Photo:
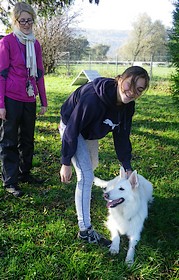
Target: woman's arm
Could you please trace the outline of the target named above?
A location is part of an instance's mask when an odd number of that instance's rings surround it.
[[[37,70],[38,76],[36,82],[38,90],[41,103],[41,106],[45,108],[47,107],[47,101],[45,85],[44,78],[44,69],[43,65],[42,52],[41,47],[38,41],[36,41],[36,54],[37,66]],[[42,109],[40,113],[42,114],[46,112],[46,109]]]
[[[124,116],[122,123],[121,122],[119,129],[118,127],[114,130],[113,135],[114,145],[117,156],[119,160],[122,164],[124,168],[124,169],[129,171],[132,170],[131,163],[132,154],[131,156],[132,148],[132,147],[130,139],[130,135],[132,122],[132,118],[135,110],[135,103],[133,102],[131,102],[130,106],[127,107],[125,112],[126,116]]]
[[[4,38],[0,40],[0,108],[3,109],[5,108],[4,99],[6,87],[6,79],[8,75],[8,71],[10,62],[9,51],[9,47],[8,42],[5,41],[5,36]],[[2,109],[1,116],[5,117],[5,111],[3,110]]]

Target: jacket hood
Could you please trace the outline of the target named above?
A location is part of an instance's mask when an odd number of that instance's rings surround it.
[[[98,96],[107,106],[111,107],[116,110],[117,108],[117,104],[116,106],[117,100],[117,84],[115,80],[116,79],[108,78],[104,78],[100,77],[93,80],[93,86],[95,91]]]

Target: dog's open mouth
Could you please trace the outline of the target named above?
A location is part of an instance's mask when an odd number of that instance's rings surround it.
[[[107,208],[113,208],[120,204],[124,202],[126,200],[123,198],[118,198],[120,199],[113,200],[109,200],[105,199],[108,201],[107,204]]]

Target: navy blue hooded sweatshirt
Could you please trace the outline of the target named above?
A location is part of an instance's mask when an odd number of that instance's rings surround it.
[[[130,159],[131,161],[131,153],[132,149],[130,139],[130,134],[132,119],[135,109],[135,103],[133,100],[127,104],[117,105],[117,82],[111,78],[104,78],[100,77],[76,89],[63,104],[61,108],[61,118],[66,127],[62,141],[62,164],[69,166],[71,163],[71,159],[76,152],[78,137],[79,133],[86,139],[100,139],[107,135],[111,131],[113,135],[114,145],[117,156],[125,169],[131,169]]]

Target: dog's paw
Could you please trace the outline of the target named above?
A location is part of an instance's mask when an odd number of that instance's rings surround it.
[[[109,250],[109,251],[111,255],[115,255],[119,253],[119,249],[115,247],[111,246]]]
[[[129,268],[130,267],[132,266],[134,262],[134,258],[126,257],[125,262]]]

